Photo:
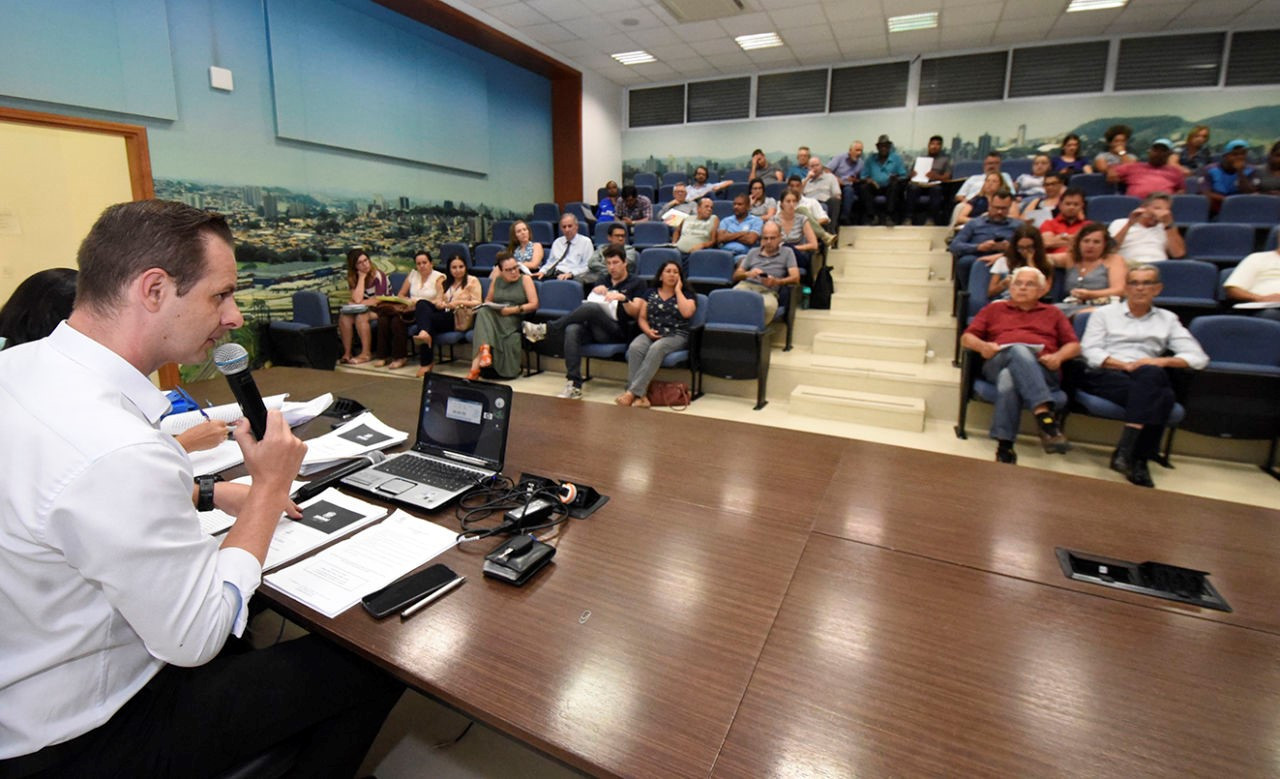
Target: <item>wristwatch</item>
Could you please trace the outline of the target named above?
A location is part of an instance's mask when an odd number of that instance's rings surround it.
[[[196,507],[199,512],[209,511],[214,509],[214,485],[222,479],[217,476],[211,476],[207,475],[195,477],[195,481],[199,489]]]

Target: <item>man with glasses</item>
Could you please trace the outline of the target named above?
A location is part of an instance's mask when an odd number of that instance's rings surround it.
[[[1013,233],[1023,222],[1008,217],[1013,199],[1010,190],[1002,188],[991,196],[987,213],[965,223],[948,247],[955,259],[955,281],[961,289],[967,288],[970,268],[979,256],[990,257],[992,262],[995,255],[1007,252]]]
[[[1092,312],[1082,342],[1082,352],[1089,368],[1081,376],[1080,389],[1125,407],[1124,428],[1109,466],[1134,484],[1145,487],[1154,487],[1147,461],[1156,456],[1162,433],[1176,400],[1166,368],[1189,368],[1200,371],[1209,359],[1199,344],[1172,312],[1154,307],[1152,302],[1162,289],[1159,271],[1155,265],[1145,264],[1129,270],[1126,277],[1125,301],[1101,307]]]
[[[1059,376],[1063,362],[1079,355],[1080,346],[1071,324],[1057,307],[1039,302],[1049,285],[1042,271],[1032,266],[1022,266],[1011,272],[1010,299],[991,302],[977,314],[962,336],[961,345],[979,353],[985,360],[982,369],[984,378],[997,386],[997,397],[990,434],[998,442],[996,462],[1017,464],[1014,442],[1018,431],[1021,411],[1024,407],[1033,412],[1043,448],[1048,453],[1065,454],[1070,446],[1055,417],[1054,393],[1059,393]]]
[[[780,227],[777,222],[771,221],[764,224],[761,234],[761,245],[750,250],[740,262],[734,273],[735,288],[756,292],[763,296],[765,309],[763,325],[767,326],[773,320],[779,306],[778,291],[783,286],[798,284],[800,280],[800,273],[793,250],[788,246],[782,244]]]

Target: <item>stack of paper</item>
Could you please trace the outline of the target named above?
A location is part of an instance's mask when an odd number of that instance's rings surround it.
[[[337,429],[325,435],[308,441],[308,450],[303,460],[300,474],[308,475],[333,466],[338,462],[399,444],[407,440],[408,434],[384,424],[371,413],[367,412],[356,417]]]
[[[356,604],[364,595],[376,591],[454,546],[456,539],[456,532],[398,510],[383,522],[310,558],[265,577],[266,584],[331,618]]]
[[[212,449],[189,453],[194,475],[213,475],[243,462],[243,455],[235,440],[227,440]],[[332,393],[325,393],[309,402],[286,402],[287,393],[263,399],[268,409],[280,409],[290,427],[294,427],[309,422],[333,404]],[[167,416],[161,422],[161,430],[174,435],[204,421],[198,410]],[[232,403],[204,409],[211,419],[220,419],[232,424],[242,416],[239,404]]]

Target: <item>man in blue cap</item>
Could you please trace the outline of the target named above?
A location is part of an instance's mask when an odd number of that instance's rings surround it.
[[[1225,198],[1233,194],[1253,192],[1254,188],[1251,180],[1255,174],[1255,169],[1247,164],[1246,157],[1249,146],[1247,142],[1241,139],[1233,139],[1225,145],[1219,162],[1206,168],[1201,179],[1200,191],[1209,199],[1211,213],[1217,214]]]

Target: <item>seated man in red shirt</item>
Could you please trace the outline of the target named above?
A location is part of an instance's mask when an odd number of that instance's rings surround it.
[[[1155,192],[1180,193],[1185,191],[1185,172],[1180,166],[1169,163],[1173,143],[1165,137],[1155,140],[1149,149],[1146,162],[1134,162],[1110,167],[1107,171],[1107,180],[1113,183],[1121,183],[1126,186],[1125,193],[1130,196],[1144,198]]]
[[[998,441],[996,462],[1016,464],[1017,459],[1014,447],[1022,406],[1033,411],[1043,448],[1048,453],[1065,453],[1071,447],[1058,425],[1054,412],[1053,394],[1059,387],[1058,375],[1063,362],[1080,355],[1080,345],[1072,326],[1058,308],[1039,302],[1049,285],[1041,270],[1031,266],[1023,266],[1012,271],[1009,300],[994,301],[982,309],[973,319],[960,340],[963,346],[977,352],[984,358],[983,377],[997,386],[998,393],[990,436]]]
[[[1047,255],[1056,267],[1065,267],[1070,264],[1070,247],[1077,233],[1089,222],[1084,213],[1086,199],[1083,190],[1077,187],[1072,187],[1065,190],[1059,201],[1057,215],[1041,223],[1040,228]]]

